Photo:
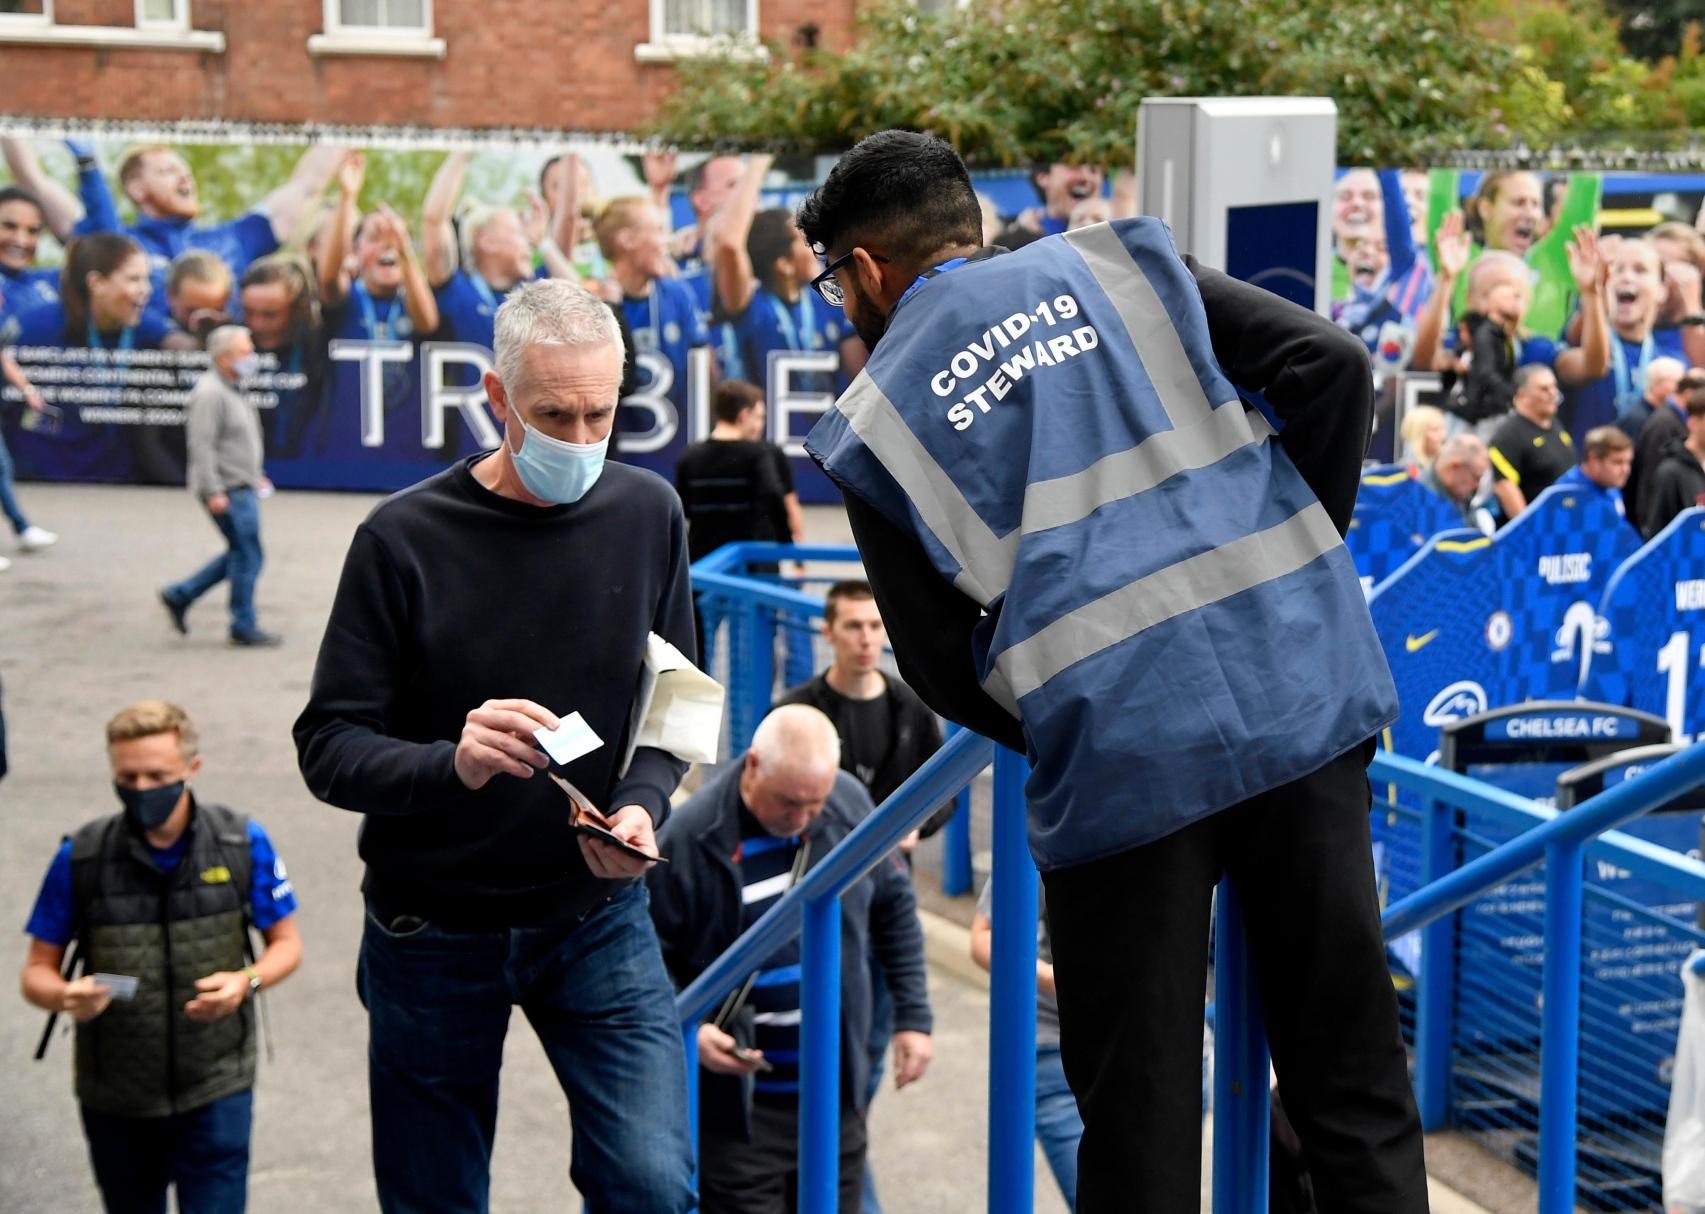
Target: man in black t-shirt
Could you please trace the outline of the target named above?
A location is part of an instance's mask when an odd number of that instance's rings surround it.
[[[1577,464],[1576,455],[1567,430],[1556,421],[1560,392],[1551,368],[1536,364],[1520,368],[1515,372],[1513,411],[1495,431],[1488,448],[1493,470],[1495,495],[1507,522],[1518,517],[1531,501]]]
[[[869,584],[861,579],[850,579],[833,584],[826,597],[823,634],[832,651],[831,667],[811,680],[786,692],[777,703],[804,703],[821,709],[835,724],[842,742],[841,767],[867,787],[875,804],[880,805],[941,745],[941,729],[934,715],[908,687],[878,668],[887,636]],[[945,820],[939,815],[926,823],[924,834],[933,833]]]
[[[746,540],[803,542],[802,516],[785,455],[776,444],[765,441],[766,407],[762,392],[752,384],[734,380],[720,383],[714,398],[714,426],[709,438],[689,446],[677,462],[675,480],[689,526],[689,557],[695,562],[725,544]]]

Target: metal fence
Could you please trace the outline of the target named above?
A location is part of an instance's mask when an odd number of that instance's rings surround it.
[[[1705,937],[1687,918],[1705,897],[1705,864],[1613,830],[1705,783],[1705,742],[1564,813],[1462,776],[1382,752],[1369,770],[1376,793],[1372,821],[1387,927],[1423,1120],[1429,1130],[1456,1123],[1540,1178],[1540,1212],[1653,1209],[1685,955]],[[680,996],[678,1007],[695,1077],[697,1021],[780,943],[803,929],[800,1210],[828,1214],[834,1206],[838,1103],[839,896],[941,801],[972,784],[994,757],[988,836],[995,886],[989,1118],[989,1209],[1004,1214],[1032,1207],[1036,875],[1024,841],[1023,760],[972,734],[960,733]],[[1267,1209],[1268,1059],[1234,889],[1221,884],[1216,929],[1214,1214],[1256,1214]],[[822,600],[789,586],[739,576],[750,562],[853,560],[850,549],[738,545],[699,562],[693,573],[707,624],[725,628],[726,656],[716,662],[730,687],[730,748],[743,748],[780,683],[778,638],[814,627]],[[943,855],[969,868],[971,814],[964,811]]]

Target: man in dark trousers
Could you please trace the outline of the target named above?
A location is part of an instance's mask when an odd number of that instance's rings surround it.
[[[366,918],[356,982],[369,1016],[374,1169],[383,1211],[485,1212],[503,1044],[513,1005],[525,1011],[567,1096],[573,1132],[569,1174],[590,1211],[677,1214],[692,1206],[685,1069],[673,999],[640,882],[686,763],[651,745],[629,749],[630,724],[651,633],[693,654],[684,521],[674,492],[653,473],[604,461],[618,402],[624,355],[614,313],[576,283],[550,279],[516,287],[497,311],[495,367],[484,379],[503,442],[379,504],[353,536],[295,740],[306,784],[321,800],[363,814]],[[569,796],[549,778],[535,731],[561,728],[568,717],[554,769],[605,813],[622,846],[574,831]]]
[[[813,707],[792,704],[775,709],[761,722],[748,751],[679,807],[658,841],[670,863],[649,873],[653,915],[670,973],[682,987],[691,982],[784,895],[795,872],[802,874],[823,860],[871,811],[871,801],[857,781],[838,769],[840,745],[832,723]],[[792,1209],[797,1182],[800,1028],[799,947],[797,938],[764,961],[745,1004],[723,1027],[707,1021],[698,1031],[698,1055],[702,1069],[700,1170],[702,1214],[781,1214]],[[888,856],[843,895],[841,1141],[838,1203],[841,1214],[857,1214],[867,1139],[865,1123],[867,1059],[871,1005],[865,955],[874,950],[894,994],[897,1085],[903,1087],[924,1075],[933,1053],[922,938],[912,890],[897,856]]]
[[[181,1214],[238,1214],[245,1209],[257,1050],[254,996],[292,974],[301,959],[294,890],[269,838],[257,821],[196,797],[190,789],[201,767],[196,726],[181,707],[158,700],[144,700],[119,711],[106,725],[108,756],[122,812],[89,822],[62,843],[49,868],[26,929],[31,939],[21,983],[25,999],[47,1011],[68,1014],[76,1024],[75,1088],[95,1176],[107,1211],[164,1211],[171,1187]],[[83,973],[70,977],[63,958],[75,941]],[[260,931],[266,947],[252,956],[249,927]]]
[[[1365,350],[1354,336],[1273,295],[1180,260],[1161,223],[1126,219],[1043,239],[1017,252],[980,248],[980,213],[964,164],[942,141],[891,130],[855,146],[800,209],[799,225],[828,263],[814,286],[844,311],[874,353],[864,373],[815,427],[806,448],[846,492],[849,518],[904,678],[938,712],[1028,754],[1030,846],[1046,880],[1066,1073],[1084,1116],[1077,1210],[1181,1213],[1199,1207],[1200,1044],[1211,893],[1225,872],[1238,886],[1260,981],[1275,1065],[1324,1210],[1408,1214],[1428,1208],[1422,1144],[1384,953],[1371,857],[1366,767],[1377,731],[1396,717],[1396,696],[1343,538],[1373,417]],[[1240,390],[1263,394],[1284,432],[1240,398]]]

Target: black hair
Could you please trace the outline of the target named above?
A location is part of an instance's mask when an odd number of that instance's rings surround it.
[[[741,380],[724,380],[718,385],[713,398],[713,415],[716,422],[736,422],[742,413],[764,401],[763,391],[755,385]]]
[[[825,597],[825,622],[833,625],[839,604],[844,601],[865,601],[874,600],[873,590],[869,582],[863,579],[845,579],[832,584]]]
[[[798,224],[813,246],[825,252],[863,244],[905,266],[923,265],[944,248],[959,246],[981,246],[982,212],[968,173],[957,152],[946,142],[928,134],[890,129],[861,140],[837,162],[822,185],[799,206]]]
[[[785,208],[770,208],[758,212],[754,217],[747,239],[747,251],[756,277],[762,285],[773,292],[777,290],[775,262],[790,255],[794,241],[794,220]]]
[[[0,205],[10,202],[23,202],[34,207],[45,222],[45,208],[36,194],[24,188],[13,185],[8,185],[0,188]]]

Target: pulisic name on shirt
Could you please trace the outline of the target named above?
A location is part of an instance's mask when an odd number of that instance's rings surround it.
[[[1056,366],[1100,347],[1099,333],[1091,326],[1080,325],[1058,333],[1052,331],[1079,317],[1081,309],[1071,294],[1064,294],[1040,302],[1028,312],[1016,312],[985,330],[981,336],[953,355],[946,367],[931,377],[930,386],[938,397],[962,396],[945,414],[956,431],[963,431],[1008,396],[1015,384],[1042,368]],[[961,382],[979,380],[975,387],[963,388]]]

